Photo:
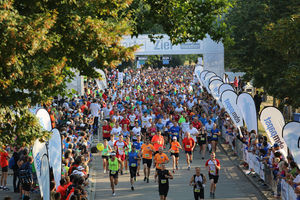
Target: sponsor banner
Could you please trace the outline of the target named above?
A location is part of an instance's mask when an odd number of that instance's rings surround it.
[[[300,123],[298,122],[289,122],[283,127],[283,131],[282,132],[283,138],[289,149],[289,150],[293,157],[295,162],[299,165],[297,166],[300,167]]]
[[[204,86],[204,79],[205,75],[210,71],[204,70],[200,73],[200,79],[203,86]]]
[[[215,76],[217,75],[213,72],[210,72],[206,73],[206,74],[204,78],[204,85],[206,89],[208,92],[209,93],[211,93],[208,87],[210,78],[214,77]]]
[[[52,132],[51,138],[50,138],[48,147],[49,163],[51,169],[52,167],[55,182],[56,184],[56,188],[60,185],[61,175],[62,151],[61,139],[59,131],[57,129],[53,129]]]
[[[260,120],[262,124],[265,129],[268,136],[270,140],[272,145],[275,143],[278,143],[283,151],[285,158],[287,155],[287,146],[282,136],[282,131],[285,124],[284,118],[282,114],[277,108],[273,107],[266,107],[261,111],[260,116]]]
[[[194,72],[197,78],[201,85],[202,85],[201,78],[200,79],[201,75],[200,77],[202,70],[203,72],[203,67],[199,65],[198,64],[195,68],[195,72]]]
[[[39,120],[41,126],[47,131],[51,131],[52,129],[51,121],[49,113],[43,108],[41,108],[37,110],[36,115],[36,116]]]
[[[239,127],[243,126],[243,118],[238,107],[236,103],[237,98],[237,94],[234,91],[230,90],[225,90],[221,95],[221,102],[223,105],[226,111],[230,116],[232,120],[237,127]]]
[[[48,157],[46,145],[44,142],[42,143],[37,139],[34,144],[32,152],[34,160],[34,164],[35,164],[37,178],[39,183],[39,187],[41,196],[44,200],[50,200],[50,177]]]
[[[220,96],[218,92],[218,90],[221,84],[222,85],[223,83],[224,82],[218,79],[215,79],[213,80],[209,83],[209,88],[213,97],[214,97],[221,108],[223,108],[223,106],[220,100]],[[212,78],[214,78],[213,76]]]
[[[100,69],[95,69],[100,75],[101,73],[101,80],[99,79],[95,79],[98,87],[100,90],[103,90],[107,88],[108,87],[107,82],[106,76],[104,71]]]
[[[255,130],[257,134],[258,133],[257,122],[257,114],[255,104],[253,99],[251,95],[247,93],[243,93],[239,95],[237,99],[237,106],[239,107],[239,111],[240,109],[242,115],[248,131]]]
[[[223,82],[221,78],[217,75],[215,76],[214,76],[209,79],[209,82],[208,87],[210,83],[214,80],[219,80]]]
[[[220,97],[222,93],[227,90],[231,90],[234,91],[234,88],[229,84],[224,83],[219,87],[218,92]]]

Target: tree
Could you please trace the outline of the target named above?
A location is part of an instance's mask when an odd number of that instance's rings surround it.
[[[33,116],[27,111],[31,105],[47,103],[54,96],[59,94],[64,95],[66,83],[73,77],[75,72],[91,77],[98,77],[99,75],[94,68],[102,68],[115,67],[120,63],[134,58],[134,52],[137,46],[127,48],[121,45],[122,35],[135,35],[146,32],[153,33],[162,29],[167,34],[171,37],[171,41],[175,44],[189,40],[194,41],[204,38],[207,33],[215,40],[225,39],[226,27],[221,18],[222,14],[228,10],[231,5],[228,0],[192,1],[185,2],[177,0],[168,1],[136,0],[126,0],[122,1],[116,0],[50,0],[32,0],[28,1],[8,0],[1,0],[0,5],[0,107],[1,133],[8,134],[7,139],[0,138],[0,144],[8,141],[12,144],[21,144],[14,137],[21,134],[33,136],[25,140],[27,144],[44,135],[36,123],[31,124],[35,131],[26,126],[20,129],[12,128],[27,116],[29,121],[33,120]],[[7,119],[6,115],[10,115],[13,120]],[[91,60],[97,63],[90,66]]]
[[[239,0],[236,5],[227,16],[226,23],[232,27],[231,37],[233,38],[234,43],[230,45],[225,45],[225,64],[235,71],[241,71],[246,72],[246,79],[252,79],[256,87],[263,87],[266,92],[271,95],[290,105],[300,107],[299,87],[300,83],[300,62],[299,46],[300,42],[299,31],[300,31],[299,14],[300,7],[298,1],[292,0],[283,1],[275,0],[252,1],[250,0],[243,1]]]

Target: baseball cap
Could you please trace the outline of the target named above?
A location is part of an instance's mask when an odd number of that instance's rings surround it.
[[[173,140],[178,138],[175,136],[174,135],[172,139],[173,139]]]
[[[276,143],[272,146],[275,148],[279,147],[279,145],[280,144]]]
[[[112,156],[116,156],[116,153],[115,152],[111,152],[110,156],[111,155]]]

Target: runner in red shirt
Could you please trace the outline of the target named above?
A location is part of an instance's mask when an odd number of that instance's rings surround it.
[[[130,124],[130,120],[128,119],[125,113],[124,113],[122,117],[124,118],[120,121],[120,124],[123,130],[125,123],[127,126],[127,130],[129,131]]]
[[[196,144],[193,138],[191,137],[189,132],[186,132],[186,137],[183,139],[182,144],[183,147],[185,151],[186,155],[186,161],[188,166],[188,170],[190,170],[190,163],[192,163],[193,157],[193,151],[195,147]]]
[[[6,186],[7,182],[8,168],[8,164],[9,156],[6,150],[5,151],[5,146],[4,146],[2,151],[0,153],[0,163],[2,170],[1,180],[0,189],[7,191],[9,190]]]
[[[104,123],[102,127],[103,133],[103,141],[105,138],[108,142],[110,139],[110,137],[112,128],[105,119],[104,122]]]
[[[221,167],[220,164],[219,160],[215,158],[215,154],[213,151],[211,154],[211,159],[207,160],[206,164],[205,165],[208,171],[209,179],[211,181],[210,188],[210,197],[215,198],[215,195],[216,185],[218,181],[219,177],[219,172]]]

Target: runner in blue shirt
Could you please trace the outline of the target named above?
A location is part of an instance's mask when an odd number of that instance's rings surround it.
[[[177,122],[175,122],[174,125],[175,126],[173,126],[169,129],[170,137],[173,138],[174,136],[177,137],[177,141],[179,141],[179,136],[181,128],[180,125],[179,127]],[[173,141],[170,141],[170,145],[171,143]]]
[[[213,127],[211,131],[211,137],[212,151],[215,152],[216,152],[216,147],[218,140],[218,138],[221,134],[215,123],[214,122]]]
[[[129,164],[130,176],[131,190],[134,190],[134,182],[136,179],[137,172],[138,160],[140,160],[140,158],[138,152],[137,153],[136,149],[134,145],[132,145],[132,149],[128,154],[128,162]]]
[[[137,141],[133,142],[133,146],[135,147],[137,152],[139,153],[141,151],[141,147],[143,144],[142,140],[141,142],[141,137],[139,134],[137,137]],[[139,172],[140,170],[140,160],[138,160],[137,172],[137,176],[140,176]]]

